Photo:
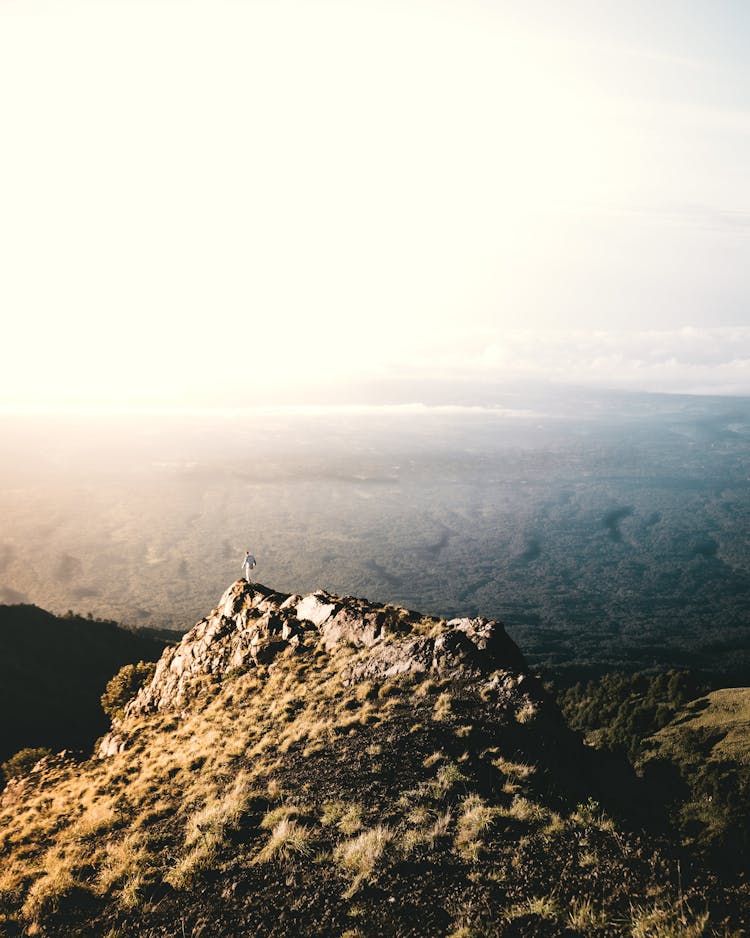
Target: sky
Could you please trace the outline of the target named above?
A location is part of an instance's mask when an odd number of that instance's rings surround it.
[[[750,6],[743,0],[593,0],[486,2],[435,0],[211,2],[0,0],[0,409],[237,407],[327,400],[363,404],[373,388],[392,389],[394,403],[410,403],[414,388],[440,387],[443,404],[470,384],[536,381],[669,392],[750,394],[750,31]]]

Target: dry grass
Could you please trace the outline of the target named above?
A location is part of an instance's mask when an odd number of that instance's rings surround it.
[[[503,815],[518,821],[526,823],[541,823],[550,818],[551,812],[543,806],[524,797],[516,795],[513,799],[510,806],[506,808],[498,809]]]
[[[449,808],[442,812],[437,812],[424,808],[418,808],[409,813],[409,822],[414,825],[403,834],[399,845],[405,856],[409,856],[420,847],[425,847],[432,851],[436,848],[441,840],[445,840],[449,835],[453,820],[453,811]]]
[[[548,819],[543,829],[545,834],[549,836],[553,836],[559,834],[566,829],[566,823],[561,815],[554,811],[550,811],[548,815]]]
[[[499,809],[489,806],[478,794],[469,794],[463,801],[461,807],[461,813],[458,818],[455,845],[457,852],[466,860],[470,862],[477,862],[480,858],[484,843],[483,835],[489,831],[499,814]]]
[[[346,836],[350,836],[361,830],[363,823],[363,810],[361,805],[356,803],[339,802],[329,802],[324,805],[321,823],[325,826],[335,826],[338,831]]]
[[[545,919],[557,919],[561,913],[558,904],[552,896],[542,896],[540,897],[533,897],[514,905],[507,909],[504,916],[508,921],[512,921],[516,918],[529,915],[533,915]]]
[[[536,718],[538,710],[537,706],[531,701],[527,700],[515,713],[515,718],[518,723],[523,724],[529,723]]]
[[[128,881],[139,875],[147,864],[149,853],[147,845],[147,840],[141,831],[137,830],[126,834],[122,839],[113,839],[107,842],[105,850],[105,855],[99,871],[98,880],[99,889],[105,893],[115,888],[124,888],[124,884]]]
[[[0,808],[0,849],[12,859],[0,870],[0,891],[5,907],[22,908],[28,923],[53,912],[59,899],[85,879],[92,890],[129,908],[137,904],[146,878],[162,875],[175,886],[184,887],[217,862],[228,835],[241,822],[249,800],[261,793],[252,786],[267,785],[267,798],[278,801],[285,795],[272,773],[264,745],[273,726],[291,727],[300,714],[326,724],[326,713],[339,690],[338,663],[315,673],[309,714],[300,709],[300,695],[310,689],[299,687],[296,670],[268,674],[263,695],[258,674],[243,674],[201,697],[201,707],[190,709],[179,720],[174,713],[160,713],[131,721],[135,742],[123,752],[105,760],[93,759],[83,765],[61,765],[40,774],[24,797],[24,804]],[[171,868],[164,873],[159,854],[164,848],[148,836],[170,816],[180,819],[184,837]],[[274,830],[264,855],[307,850],[308,832],[293,824],[290,830]],[[255,746],[258,750],[252,768],[238,774],[238,759],[247,758]],[[355,833],[361,822],[352,814],[341,822],[346,833]],[[274,700],[274,720],[268,714],[268,700]],[[52,838],[57,852],[44,850]],[[317,694],[317,687],[324,688],[328,697]]]
[[[231,830],[237,829],[252,798],[259,794],[252,788],[250,780],[246,773],[240,772],[229,790],[194,813],[189,820],[186,837],[186,845],[190,846],[200,841],[217,846],[224,842],[227,833]]]
[[[377,695],[378,699],[382,700],[402,693],[403,688],[393,681],[386,681],[379,689]]]
[[[394,835],[391,829],[384,825],[380,825],[362,833],[358,836],[339,845],[334,852],[334,858],[343,871],[353,876],[353,880],[345,895],[350,898],[363,882],[371,880],[377,868],[383,864],[386,854],[394,839]]]
[[[361,702],[374,699],[378,696],[378,687],[370,681],[364,681],[356,686],[354,693],[355,699]]]
[[[467,781],[467,777],[463,774],[458,766],[453,763],[448,763],[440,768],[435,779],[427,784],[427,790],[430,796],[436,800],[441,800],[445,798],[457,788],[464,785]]]
[[[260,828],[264,830],[271,830],[277,826],[280,821],[285,820],[290,820],[297,817],[302,813],[299,807],[294,804],[283,804],[266,812],[260,823]]]
[[[73,839],[82,840],[95,840],[103,834],[113,829],[121,818],[114,805],[114,799],[100,802],[89,802],[84,813],[79,818],[70,828],[70,835]],[[84,792],[83,797],[87,797]]]
[[[507,777],[518,780],[526,780],[536,772],[536,767],[528,763],[518,762],[511,761],[501,756],[492,760],[492,764]]]
[[[214,867],[218,852],[218,844],[202,841],[197,843],[177,860],[164,876],[165,881],[177,889],[183,889],[188,887],[204,872]]]
[[[186,888],[205,871],[215,866],[220,852],[230,832],[238,828],[253,797],[258,796],[258,792],[252,788],[250,775],[240,771],[230,787],[223,791],[206,779],[200,788],[203,806],[187,815],[183,851],[167,873],[164,879],[176,888]],[[137,887],[137,873],[131,874],[129,890],[132,894]],[[124,890],[126,901],[129,894]]]
[[[706,934],[709,917],[708,912],[693,916],[685,906],[682,910],[677,906],[655,904],[649,907],[640,905],[631,907],[630,925],[632,938],[700,938]]]
[[[604,928],[607,924],[607,918],[601,909],[598,908],[589,897],[574,900],[571,905],[567,918],[569,924],[571,928],[584,932]]]
[[[438,691],[440,686],[435,680],[428,678],[420,683],[414,690],[415,697],[426,697]]]
[[[239,855],[229,844],[235,830],[242,829],[241,859],[252,864],[292,864],[300,858],[320,864],[319,874],[328,876],[332,866],[344,876],[349,897],[405,857],[420,851],[419,861],[435,851],[469,862],[476,882],[511,874],[510,867],[476,863],[495,837],[494,828],[503,817],[546,826],[545,832],[566,828],[559,816],[517,794],[508,808],[497,807],[468,792],[472,761],[452,761],[439,749],[423,761],[425,779],[399,801],[405,817],[387,816],[390,827],[379,823],[375,809],[349,800],[316,803],[314,785],[293,803],[282,785],[291,757],[326,749],[341,731],[358,733],[382,718],[388,707],[406,700],[420,708],[410,721],[420,733],[434,733],[437,738],[421,755],[441,745],[442,729],[422,714],[431,712],[435,721],[468,720],[444,683],[428,679],[418,685],[362,683],[353,688],[343,688],[339,674],[351,650],[336,657],[311,652],[304,667],[294,658],[269,671],[238,674],[223,686],[209,683],[198,708],[138,718],[134,744],[110,759],[56,769],[18,804],[0,811],[0,852],[9,858],[0,869],[0,909],[23,902],[24,930],[45,929],[44,920],[72,890],[85,887],[125,909],[139,910],[160,876],[180,890]],[[698,938],[701,916],[684,925],[669,910],[635,907],[632,912],[632,938],[665,938],[669,924],[678,938]],[[584,900],[561,912],[549,896],[513,906],[512,913],[555,916],[581,931],[605,927],[603,913]],[[537,771],[532,764],[503,758],[498,751],[487,751],[510,785],[518,786]],[[380,729],[375,743],[361,742],[368,771],[379,760],[388,768],[389,741]],[[571,823],[610,828],[597,806],[580,806]],[[469,912],[455,935],[478,935]],[[293,875],[268,868],[261,876]],[[165,854],[175,859],[165,871]]]
[[[42,875],[37,878],[29,890],[22,910],[24,917],[33,922],[38,922],[44,917],[58,910],[61,900],[75,888],[81,886],[74,873],[82,858],[80,854],[74,855],[56,847],[49,851],[44,859]]]
[[[445,753],[441,751],[436,751],[429,756],[424,759],[422,764],[424,768],[430,768],[434,765],[446,759]]]
[[[434,706],[432,715],[434,720],[441,722],[447,720],[450,716],[452,712],[452,695],[447,691],[443,691],[439,695]]]
[[[314,832],[311,828],[301,824],[294,819],[284,818],[273,829],[269,839],[262,849],[253,859],[252,863],[267,863],[273,861],[284,863],[296,856],[310,857],[314,852]]]

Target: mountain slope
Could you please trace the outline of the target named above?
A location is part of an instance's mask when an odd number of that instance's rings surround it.
[[[114,623],[89,620],[76,616],[57,617],[33,605],[0,606],[0,712],[9,717],[0,720],[0,762],[23,747],[90,748],[96,738],[108,729],[108,721],[101,709],[100,698],[108,680],[125,664],[142,660],[154,660],[160,656],[164,643],[118,627]]]
[[[51,758],[5,791],[0,806],[0,849],[8,860],[0,873],[0,934],[144,936],[356,936],[724,935],[723,918],[742,925],[745,896],[708,886],[684,863],[681,893],[674,879],[674,861],[647,842],[618,828],[591,796],[604,797],[596,757],[571,733],[499,623],[481,619],[447,621],[322,592],[301,598],[237,582],[177,647],[166,650],[149,685],[141,689],[91,760],[82,764]]]
[[[690,733],[703,737],[705,741],[711,741],[711,757],[718,761],[729,761],[750,767],[750,688],[724,688],[692,701],[683,708],[668,725],[652,738],[654,749],[658,748],[664,753],[682,749],[685,734]]]
[[[692,701],[683,707],[666,727],[646,740],[640,770],[648,777],[659,779],[668,790],[666,800],[670,806],[673,823],[687,843],[710,848],[717,863],[745,868],[750,858],[750,818],[747,813],[750,802],[750,688],[724,688]]]

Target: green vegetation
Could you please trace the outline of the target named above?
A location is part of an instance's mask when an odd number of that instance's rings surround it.
[[[26,748],[17,752],[8,760],[2,764],[2,774],[7,781],[27,774],[41,759],[52,755],[51,749],[43,748]]]
[[[646,784],[645,798],[650,802],[652,816],[665,815],[677,840],[710,854],[712,863],[722,866],[742,866],[750,857],[750,689],[723,689],[694,700],[704,689],[691,673],[672,671],[656,675],[611,673],[584,686],[579,684],[558,694],[558,703],[571,726],[584,733],[587,742],[596,748],[625,754]]]
[[[156,663],[140,661],[138,663],[124,665],[108,683],[101,698],[101,705],[103,710],[111,719],[123,717],[125,706],[137,693],[140,688],[151,680],[156,668]]]
[[[672,822],[684,842],[711,852],[716,863],[744,866],[750,859],[750,688],[721,689],[688,704],[669,725],[645,741],[638,767],[668,806]]]
[[[701,693],[702,687],[691,673],[682,671],[669,671],[657,675],[612,673],[584,685],[580,683],[557,694],[557,702],[570,727],[584,734],[587,742],[597,748],[623,752],[633,761],[639,756],[644,739],[666,726],[685,703]]]

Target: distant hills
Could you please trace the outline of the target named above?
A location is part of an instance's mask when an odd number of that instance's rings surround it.
[[[141,634],[121,628],[112,622],[92,620],[74,615],[59,617],[32,605],[1,605],[0,610],[0,729],[0,762],[23,747],[48,747],[52,749],[90,749],[95,739],[107,730],[108,722],[101,708],[100,698],[109,679],[125,664],[141,660],[155,660],[161,655],[166,643],[157,636]]]

